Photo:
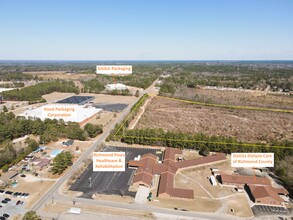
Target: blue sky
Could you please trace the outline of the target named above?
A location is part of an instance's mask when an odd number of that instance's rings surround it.
[[[0,5],[0,60],[155,60],[269,60],[280,59],[293,60],[293,0],[287,0],[150,0],[10,0],[1,0]]]

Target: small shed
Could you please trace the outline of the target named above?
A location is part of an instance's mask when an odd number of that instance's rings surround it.
[[[65,147],[69,147],[73,145],[74,141],[75,140],[70,140],[72,139],[68,140],[64,142],[62,142],[62,146]]]
[[[215,186],[217,185],[217,182],[214,176],[210,176],[209,178],[212,185]]]

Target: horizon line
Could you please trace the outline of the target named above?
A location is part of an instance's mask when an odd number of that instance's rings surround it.
[[[104,60],[84,59],[0,59],[0,63],[2,61],[293,61],[293,59],[114,59],[112,60],[108,59]]]

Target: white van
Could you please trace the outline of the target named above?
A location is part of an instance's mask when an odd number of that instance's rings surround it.
[[[73,207],[69,209],[68,212],[68,213],[73,214],[77,214],[78,216],[81,212],[81,210],[82,209]]]

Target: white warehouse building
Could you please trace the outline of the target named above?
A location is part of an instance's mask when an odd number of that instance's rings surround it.
[[[107,91],[120,90],[126,90],[127,88],[127,86],[123,84],[119,83],[115,84],[108,84],[105,86]]]
[[[40,118],[41,120],[45,120],[46,118],[53,119],[58,119],[56,120],[62,119],[66,122],[76,122],[82,125],[86,124],[88,121],[95,117],[98,113],[102,111],[102,109],[101,108],[97,108],[90,106],[83,106],[75,104],[46,104],[46,105],[33,109],[28,109],[23,113],[19,115],[28,118]]]

